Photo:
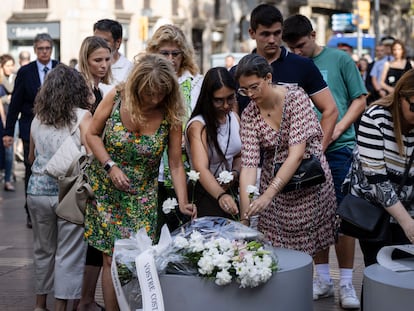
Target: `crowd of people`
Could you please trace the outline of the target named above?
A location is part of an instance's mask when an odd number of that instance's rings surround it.
[[[117,21],[105,19],[93,24],[93,35],[85,38],[80,47],[77,62],[67,66],[51,59],[54,41],[47,33],[38,34],[33,41],[36,60],[24,65],[15,73],[13,57],[7,54],[0,56],[0,115],[4,130],[0,167],[4,169],[4,190],[13,192],[13,164],[17,138],[23,140],[27,226],[34,231],[35,311],[47,311],[47,294],[55,296],[54,310],[67,310],[69,300],[73,300],[73,311],[118,310],[117,300],[111,277],[111,265],[115,240],[126,238],[144,227],[156,244],[163,224],[173,230],[183,223],[197,217],[218,216],[236,220],[250,227],[252,218],[257,217],[257,227],[273,246],[298,250],[313,256],[314,264],[313,300],[335,295],[328,259],[329,248],[334,245],[340,269],[339,302],[343,309],[356,309],[362,306],[353,286],[355,239],[340,233],[335,211],[345,195],[343,184],[349,183],[351,193],[384,207],[391,216],[392,230],[385,241],[359,241],[367,266],[375,263],[377,251],[384,245],[414,243],[414,188],[411,181],[414,171],[409,167],[407,180],[403,176],[414,145],[414,69],[402,41],[388,38],[377,45],[375,59],[371,62],[363,57],[355,61],[347,47],[329,48],[317,44],[317,34],[308,18],[298,13],[285,19],[274,5],[260,4],[251,12],[249,33],[257,47],[233,66],[213,67],[202,76],[198,67],[193,47],[179,27],[169,24],[158,27],[148,41],[146,50],[137,54],[132,62],[119,52],[123,28]],[[54,211],[59,203],[57,178],[45,173],[45,165],[77,126],[76,144],[83,147],[95,157],[87,172],[96,198],[87,202],[84,226],[77,225],[56,216]],[[325,176],[324,181],[304,188],[288,190],[288,184],[304,160],[309,158],[319,163]],[[163,201],[171,198],[177,199],[177,218],[172,219],[162,212]],[[105,307],[95,303],[95,289],[101,273]],[[186,174],[191,169],[201,174],[196,183],[188,183]],[[250,185],[258,185],[258,191],[253,199],[246,190]]]

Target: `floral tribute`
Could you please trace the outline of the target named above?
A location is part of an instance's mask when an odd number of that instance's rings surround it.
[[[257,241],[233,240],[221,237],[206,239],[199,231],[195,231],[191,234],[189,239],[179,236],[175,237],[174,244],[175,248],[187,259],[190,264],[196,267],[199,275],[214,279],[216,285],[225,285],[230,284],[233,280],[239,283],[241,288],[250,287],[255,287],[269,280],[273,272],[277,270],[277,263],[269,250],[265,250],[263,244]]]
[[[144,227],[128,239],[116,240],[115,245],[112,266],[112,277],[122,290],[117,292],[126,297],[130,310],[142,309],[142,295],[136,268],[136,260],[140,255],[150,251],[153,256],[158,275],[169,274],[178,274],[203,278],[212,279],[219,286],[223,286],[237,282],[240,288],[250,288],[259,286],[269,280],[274,272],[278,270],[276,251],[260,232],[230,219],[218,217],[202,217],[191,220],[171,233],[165,225],[162,229],[158,244],[154,246]],[[171,214],[175,208],[176,203],[172,199],[164,204],[165,212],[168,208]],[[121,301],[118,294],[117,299]]]

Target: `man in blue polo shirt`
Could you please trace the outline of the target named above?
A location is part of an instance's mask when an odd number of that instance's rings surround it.
[[[330,142],[338,115],[338,112],[334,100],[330,91],[319,70],[310,59],[298,56],[287,51],[282,45],[282,35],[283,17],[280,11],[272,5],[268,4],[260,4],[251,12],[249,33],[251,38],[256,41],[256,48],[253,52],[265,57],[267,61],[271,64],[273,71],[272,77],[274,83],[285,84],[296,84],[300,86],[307,92],[316,108],[321,112],[322,116],[320,121],[324,133],[323,146],[325,151]],[[249,102],[249,97],[238,96],[239,111],[240,115]],[[234,75],[237,66],[234,66],[230,72]]]

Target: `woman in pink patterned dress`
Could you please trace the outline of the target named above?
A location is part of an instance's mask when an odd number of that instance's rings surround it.
[[[272,85],[272,68],[263,57],[255,54],[246,55],[239,63],[236,74],[240,87],[238,91],[241,95],[250,97],[251,101],[243,112],[241,122],[242,160],[240,180],[240,213],[243,223],[248,224],[250,216],[259,215],[258,228],[274,246],[293,249],[305,252],[312,256],[334,244],[336,201],[331,173],[322,149],[322,140],[323,134],[316,114],[313,110],[308,95],[299,87],[292,85]],[[284,193],[282,191],[287,182],[291,179],[303,158],[307,158],[312,154],[319,158],[325,173],[326,179],[324,183],[307,188]],[[259,197],[251,202],[246,190],[248,185],[254,185],[261,158],[263,162],[261,171]],[[277,161],[283,163],[274,176],[275,151]]]

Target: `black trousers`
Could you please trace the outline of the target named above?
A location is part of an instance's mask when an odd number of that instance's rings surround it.
[[[377,263],[376,257],[380,249],[385,246],[395,245],[412,244],[405,235],[403,231],[399,224],[394,223],[390,223],[390,232],[391,232],[389,237],[386,241],[374,242],[360,240],[359,243],[363,254],[365,266],[368,266]],[[393,258],[395,259],[407,257],[405,252],[401,252],[397,250],[393,252]]]

